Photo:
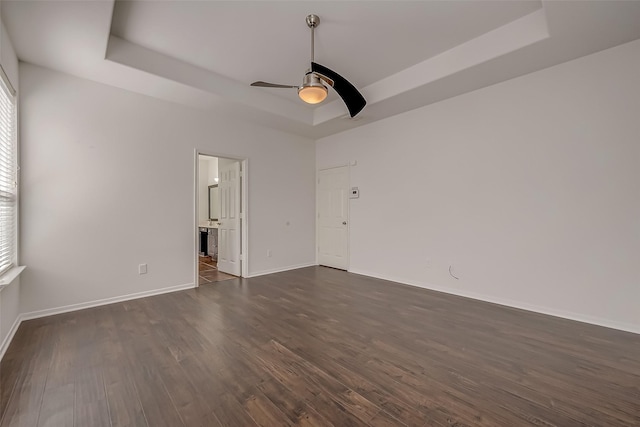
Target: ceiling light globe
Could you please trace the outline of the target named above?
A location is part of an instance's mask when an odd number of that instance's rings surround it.
[[[316,104],[322,102],[327,97],[328,89],[322,82],[319,76],[310,71],[305,74],[302,86],[299,88],[298,93],[299,97],[305,102],[311,104]]]
[[[304,86],[299,89],[298,94],[301,99],[305,102],[309,104],[318,104],[326,99],[328,91],[324,84],[319,86]]]

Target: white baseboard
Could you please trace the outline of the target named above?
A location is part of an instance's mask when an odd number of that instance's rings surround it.
[[[310,263],[306,263],[292,266],[289,266],[282,268],[263,270],[251,273],[246,277],[251,278],[260,276],[270,274],[298,269],[318,265],[314,262]]]
[[[493,297],[426,283],[420,283],[360,270],[350,270],[350,273],[358,274],[407,285],[488,302],[510,307],[562,318],[633,333],[640,334],[640,325],[628,324],[560,310],[546,308],[517,301]],[[194,283],[175,286],[86,302],[20,314],[16,319],[9,332],[0,346],[0,359],[1,361],[22,321],[34,319],[64,313],[146,297],[195,288]],[[254,277],[308,267],[317,265],[314,263],[307,263],[288,267],[261,271],[251,273],[249,277]]]
[[[12,340],[20,325],[22,320],[21,315],[18,315],[8,333],[2,342],[0,346],[0,361],[1,361]]]
[[[21,314],[22,320],[29,320],[64,313],[115,303],[152,296],[189,289],[196,287],[193,282],[187,284],[179,285],[158,289],[123,295],[121,296],[113,297],[81,303],[54,308],[30,312]]]
[[[437,286],[430,283],[420,283],[397,278],[359,270],[349,270],[349,272],[407,285],[464,297],[505,306],[576,321],[614,329],[637,334],[640,334],[640,325],[623,323],[608,319],[604,319],[582,314],[534,305],[518,301],[494,297],[442,286]]]
[[[129,294],[81,303],[54,308],[42,310],[19,314],[7,335],[0,346],[0,361],[1,361],[13,338],[22,321],[30,320],[48,316],[70,312],[100,306],[126,301],[152,296],[184,290],[191,289],[195,287],[194,283],[179,285],[158,289]]]

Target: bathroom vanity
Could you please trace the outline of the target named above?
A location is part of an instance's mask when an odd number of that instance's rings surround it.
[[[211,256],[213,260],[217,260],[218,254],[218,227],[217,222],[211,222],[207,221],[199,224],[200,248],[200,255],[205,256]]]
[[[205,256],[211,256],[213,260],[217,260],[218,254],[218,229],[219,207],[220,202],[219,197],[219,191],[218,184],[208,185],[208,220],[203,220],[198,224],[200,244],[199,243],[200,255]]]

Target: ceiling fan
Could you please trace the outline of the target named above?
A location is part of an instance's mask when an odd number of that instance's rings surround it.
[[[250,86],[273,88],[297,88],[299,96],[303,101],[313,105],[321,102],[326,98],[328,90],[323,82],[332,87],[342,99],[347,107],[351,117],[355,117],[366,105],[366,101],[360,93],[351,83],[334,71],[315,62],[314,61],[314,29],[320,24],[320,19],[317,15],[311,14],[306,17],[307,26],[311,29],[311,67],[304,76],[302,85],[286,85],[270,83],[262,81],[253,82]]]

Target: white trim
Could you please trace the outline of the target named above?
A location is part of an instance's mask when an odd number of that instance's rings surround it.
[[[7,89],[12,97],[17,97],[17,92],[10,80],[4,69],[0,63],[0,77],[5,85]]]
[[[351,162],[344,162],[346,163],[342,163],[325,166],[319,167],[318,166],[317,171],[321,170],[334,169],[343,167],[347,167],[351,166]]]
[[[196,288],[193,282],[188,284],[178,285],[154,290],[146,291],[82,303],[69,305],[55,308],[19,314],[16,319],[9,332],[0,346],[0,361],[1,361],[21,323],[24,321],[60,314],[121,302],[179,291]]]
[[[241,204],[242,208],[241,229],[241,245],[242,249],[241,258],[241,277],[250,277],[249,268],[249,219],[248,221],[249,213],[249,189],[248,185],[249,175],[248,165],[249,161],[249,157],[240,157],[236,155],[218,154],[196,148],[194,151],[194,207],[194,223],[195,227],[194,240],[194,279],[195,287],[199,287],[199,261],[198,257],[199,249],[199,222],[198,218],[199,202],[199,195],[198,191],[199,179],[199,155],[220,158],[239,161],[241,165]]]
[[[351,209],[351,202],[352,200],[349,195],[351,187],[351,163],[350,161],[346,167],[347,169],[347,215],[347,241],[346,256],[347,260],[346,265],[346,271],[349,271],[350,265],[351,265],[350,260],[351,235],[351,217],[350,213]]]
[[[249,225],[249,184],[248,186],[249,178],[249,159],[246,158],[241,161],[241,185],[242,183],[241,192],[241,200],[242,204],[241,209],[241,236],[242,258],[241,271],[243,277],[249,277],[249,252],[248,247]]]
[[[315,184],[314,188],[316,197],[315,198],[314,222],[315,232],[315,248],[314,252],[315,258],[315,264],[318,265],[319,263],[319,220],[318,222],[319,216],[319,194],[318,196],[319,178],[320,180],[319,173],[320,169],[316,168],[315,175]]]
[[[629,324],[567,311],[554,309],[502,298],[498,298],[481,294],[454,289],[444,286],[438,286],[428,283],[419,283],[397,278],[359,270],[349,270],[350,273],[358,274],[407,285],[463,297],[504,306],[575,321],[637,334],[640,334],[640,325]]]
[[[316,180],[315,184],[316,202],[314,218],[315,222],[315,264],[319,266],[319,221],[318,223],[319,215],[319,186],[320,172],[333,169],[343,168],[347,168],[347,194],[351,186],[351,163],[349,162],[342,165],[316,169]],[[351,199],[347,195],[347,237],[346,260],[346,265],[345,270],[350,272],[350,251],[351,229],[350,209]]]
[[[194,259],[194,281],[195,287],[200,287],[199,278],[199,207],[199,150],[195,148],[194,153],[194,188],[193,192],[194,196],[194,200],[192,205],[194,208],[193,217],[195,228],[194,227],[193,243],[194,251],[193,249]]]
[[[307,263],[296,265],[280,268],[259,271],[251,273],[246,277],[251,278],[276,273],[288,271],[303,268],[309,267],[318,265],[314,262],[312,263]]]
[[[22,315],[18,315],[8,333],[0,346],[0,362],[5,354],[22,321]]]
[[[137,299],[147,297],[168,293],[180,291],[195,288],[194,282],[185,284],[135,293],[75,304],[55,308],[36,311],[21,314],[22,320],[28,320],[80,310],[100,306]]]
[[[24,266],[14,266],[5,272],[0,278],[0,292],[5,287],[11,284],[22,272],[26,267]]]

